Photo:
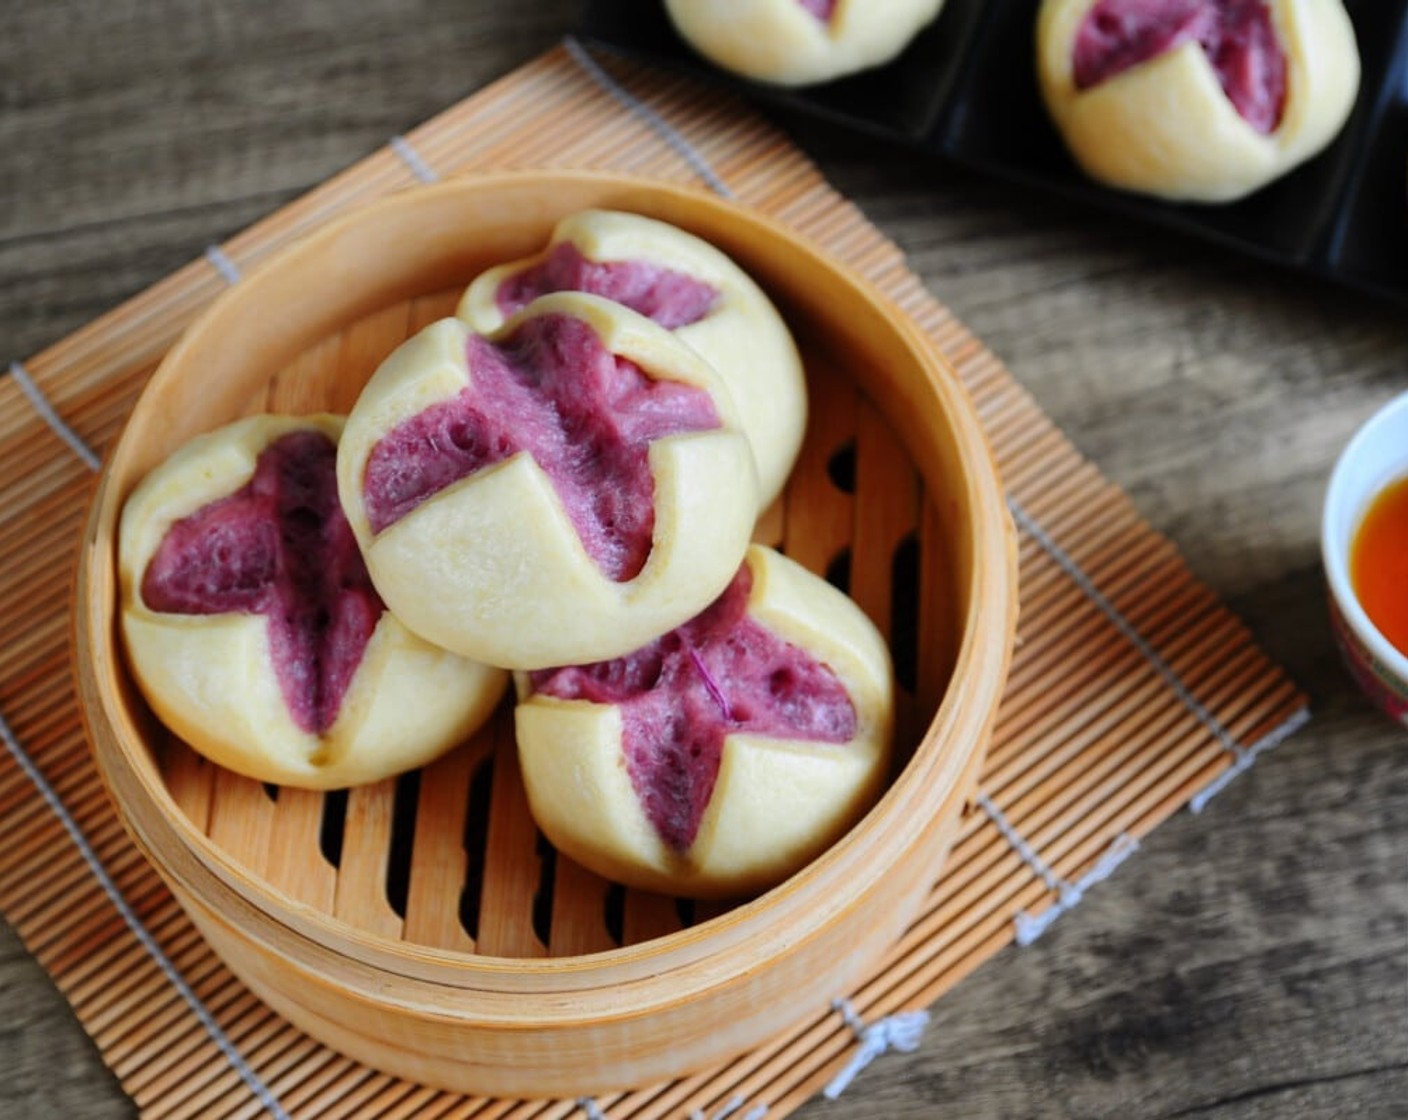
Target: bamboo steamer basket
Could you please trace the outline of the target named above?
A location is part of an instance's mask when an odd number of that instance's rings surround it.
[[[400,193],[332,222],[254,270],[198,318],[155,373],[109,457],[93,499],[76,582],[74,649],[81,704],[99,771],[127,829],[220,957],[258,996],[313,1037],[374,1068],[435,1087],[505,1097],[572,1096],[651,1084],[727,1059],[817,1014],[854,985],[903,932],[935,880],[973,792],[1003,687],[1016,617],[1015,536],[977,418],[953,370],[904,314],[869,285],[778,224],[734,204],[686,188],[600,173],[529,172],[470,177]],[[479,270],[538,250],[557,218],[587,206],[630,210],[678,224],[727,251],[769,291],[798,335],[812,383],[814,425],[828,385],[860,390],[895,434],[884,448],[922,481],[928,542],[919,560],[920,656],[932,685],[902,702],[896,771],[882,799],[846,837],[782,885],[741,904],[688,909],[654,896],[626,895],[558,858],[549,935],[502,930],[541,903],[543,851],[523,810],[507,716],[427,772],[413,825],[401,819],[403,785],[392,782],[342,795],[342,852],[327,856],[327,826],[337,795],[266,791],[198,759],[154,721],[126,672],[117,626],[116,528],[123,502],[140,478],[192,437],[254,410],[347,411],[375,362],[424,318],[445,307]],[[478,880],[484,892],[473,940],[462,922],[469,845],[443,832],[474,832],[476,811],[489,813]],[[387,905],[387,866],[408,865],[410,912]],[[477,810],[464,786],[492,759],[492,803]],[[875,514],[857,502],[847,526],[858,549]],[[786,500],[802,509],[813,490],[800,465]],[[625,910],[625,928],[602,932],[602,900]]]

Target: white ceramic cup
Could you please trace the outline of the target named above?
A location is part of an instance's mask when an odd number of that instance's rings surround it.
[[[1325,499],[1321,531],[1321,551],[1328,584],[1332,628],[1347,665],[1362,690],[1381,708],[1408,728],[1408,656],[1397,650],[1367,616],[1355,593],[1348,572],[1351,541],[1373,499],[1389,484],[1408,475],[1408,393],[1403,393],[1378,410],[1358,431],[1337,459]]]

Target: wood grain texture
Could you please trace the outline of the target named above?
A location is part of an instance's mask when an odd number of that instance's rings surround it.
[[[1400,1116],[1408,1093],[1408,743],[1354,694],[1329,645],[1315,541],[1319,504],[1331,460],[1356,425],[1408,381],[1408,330],[1402,313],[1187,242],[795,121],[796,134],[827,172],[904,250],[938,296],[1010,365],[1062,427],[1185,552],[1196,572],[1245,617],[1264,646],[1312,693],[1317,721],[1228,788],[1200,818],[1181,814],[1148,837],[1139,856],[1028,950],[1008,950],[943,999],[922,1050],[877,1062],[839,1102],[806,1105],[803,1117],[1269,1117]],[[550,45],[572,22],[569,1],[444,0],[206,4],[19,0],[0,14],[0,132],[11,155],[0,174],[0,315],[9,356],[21,356],[49,343],[450,102]],[[6,933],[0,940],[0,1002],[10,1014],[0,1037],[0,1115],[125,1117],[134,1114],[49,982]]]

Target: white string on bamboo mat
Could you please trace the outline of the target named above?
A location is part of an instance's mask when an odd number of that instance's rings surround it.
[[[1017,943],[1024,946],[1031,944],[1059,917],[1079,904],[1089,888],[1107,879],[1122,862],[1139,847],[1138,841],[1126,833],[1119,833],[1090,871],[1073,882],[1064,884],[1056,901],[1035,917],[1022,910],[1013,916]]]
[[[1020,857],[1058,899],[1039,915],[1034,916],[1021,909],[1014,917],[1017,944],[1024,946],[1031,944],[1061,915],[1077,906],[1090,887],[1108,878],[1119,865],[1138,848],[1138,841],[1126,833],[1120,833],[1090,871],[1073,882],[1064,879],[1039,855],[986,793],[980,791],[975,800]]]
[[[0,735],[8,751],[63,827],[101,888],[136,939],[189,1007],[227,1061],[271,1116],[278,1120],[291,1120],[274,1094],[247,1062],[129,904],[74,818],[23,746],[6,719],[0,713]]]
[[[564,41],[565,49],[574,62],[607,93],[665,141],[714,192],[726,198],[735,198],[734,193],[712,167],[708,161],[683,135],[656,112],[618,83],[604,70],[574,36],[568,36]]]
[[[1191,798],[1189,802],[1190,812],[1200,813],[1211,799],[1219,793],[1237,777],[1252,766],[1260,754],[1273,749],[1310,720],[1311,714],[1308,709],[1302,708],[1294,713],[1260,740],[1245,750],[1235,763]]]
[[[387,144],[391,149],[406,165],[418,180],[427,184],[439,181],[440,176],[419,153],[403,135],[394,135]]]
[[[843,998],[832,1000],[832,1005],[859,1040],[860,1045],[848,1062],[823,1089],[823,1096],[833,1100],[843,1094],[856,1077],[877,1058],[891,1050],[907,1053],[917,1050],[930,1019],[929,1013],[924,1010],[902,1012],[883,1017],[866,1026],[849,1001]]]
[[[233,286],[239,283],[243,277],[239,268],[223,249],[220,245],[212,243],[205,250],[204,256],[221,277],[228,285]]]
[[[1258,754],[1269,747],[1260,744],[1251,749],[1244,747],[1209,709],[1199,701],[1177,673],[1112,602],[1103,594],[1084,570],[1015,499],[1008,496],[1008,506],[1016,524],[1035,541],[1150,664],[1184,705],[1214,736],[1226,751],[1234,755],[1234,765],[1189,802],[1191,810],[1198,813],[1211,798],[1239,774],[1250,768]],[[1279,742],[1309,718],[1308,712],[1302,711],[1291,718],[1298,721],[1275,741]]]
[[[762,1120],[769,1108],[766,1104],[760,1104],[745,1112],[741,1112],[746,1106],[746,1098],[740,1094],[731,1098],[716,1112],[711,1116],[706,1115],[701,1109],[693,1109],[689,1115],[689,1120]]]
[[[11,377],[43,420],[84,463],[92,472],[100,468],[100,458],[89,445],[67,424],[30,375],[22,363],[13,360],[8,367]]]

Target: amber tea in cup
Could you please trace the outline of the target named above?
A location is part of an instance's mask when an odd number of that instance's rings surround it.
[[[1388,485],[1371,502],[1356,531],[1350,548],[1350,581],[1356,596],[1370,620],[1396,650],[1408,656],[1408,475]]]
[[[1358,430],[1340,456],[1333,471],[1325,501],[1321,540],[1334,634],[1350,672],[1362,690],[1389,715],[1408,726],[1408,392],[1388,402]]]

